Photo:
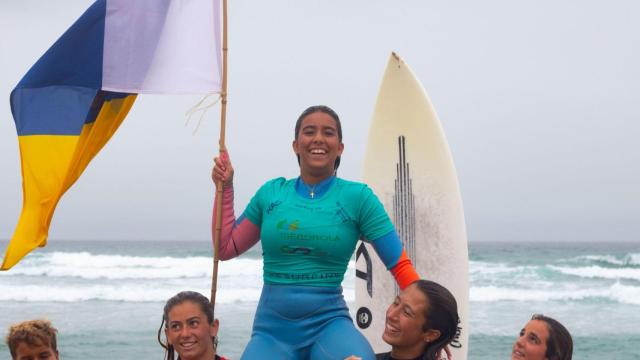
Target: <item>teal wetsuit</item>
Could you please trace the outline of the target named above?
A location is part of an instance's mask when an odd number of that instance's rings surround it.
[[[390,268],[402,288],[418,277],[403,250],[394,228],[381,203],[366,184],[331,177],[314,186],[306,185],[300,178],[289,180],[279,178],[266,182],[251,200],[244,213],[235,221],[232,208],[233,198],[232,190],[225,188],[223,196],[223,217],[220,253],[222,259],[229,259],[240,254],[261,239],[264,259],[264,286],[254,321],[252,336],[241,359],[343,359],[353,354],[365,359],[374,359],[375,355],[367,341],[354,326],[342,294],[341,282],[358,240],[362,237],[371,241],[382,260]]]
[[[361,233],[367,239],[377,239],[395,230],[393,225],[377,198],[366,185],[337,178],[330,178],[329,182],[316,185],[313,199],[301,197],[296,188],[303,192],[312,190],[299,180],[288,180],[277,178],[264,184],[251,201],[244,213],[251,222],[259,226],[264,258],[264,283],[339,287],[349,262]]]

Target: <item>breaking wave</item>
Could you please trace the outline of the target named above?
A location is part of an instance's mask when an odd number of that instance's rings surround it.
[[[470,300],[473,302],[484,302],[507,301],[521,302],[540,301],[568,301],[601,300],[627,304],[636,305],[640,305],[640,287],[625,285],[617,282],[610,286],[598,288],[574,289],[569,288],[559,289],[554,288],[548,289],[532,289],[509,287],[488,286],[480,287],[472,287],[470,290]]]

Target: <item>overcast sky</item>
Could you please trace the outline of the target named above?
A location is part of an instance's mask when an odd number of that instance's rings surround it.
[[[459,176],[470,241],[640,241],[640,47],[640,2],[634,0],[588,1],[434,1],[314,0],[264,1],[230,0],[228,145],[235,168],[236,210],[239,214],[262,182],[277,176],[296,177],[298,170],[291,146],[295,119],[306,106],[323,103],[335,108],[343,120],[345,149],[339,176],[360,180],[368,129],[381,76],[391,51],[395,51],[410,65],[430,95],[446,133]],[[212,159],[217,150],[219,106],[208,112],[195,136],[197,118],[185,127],[185,113],[199,97],[146,96],[141,96],[120,129],[59,204],[51,225],[50,242],[61,239],[148,240],[208,240],[213,190],[209,175]],[[15,128],[9,106],[9,93],[28,69],[92,2],[87,0],[44,1],[36,0],[1,0],[0,5],[0,171],[0,239],[10,239],[20,212],[22,200],[19,153]]]

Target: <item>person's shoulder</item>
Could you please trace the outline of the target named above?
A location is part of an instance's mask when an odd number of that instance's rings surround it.
[[[277,177],[267,181],[263,184],[263,188],[264,186],[268,186],[273,187],[273,186],[277,187],[280,187],[284,185],[286,183],[292,181],[287,179],[283,177]]]
[[[295,180],[290,179],[290,180],[285,179],[287,178],[282,177],[279,177],[268,180],[261,186],[261,189],[278,190],[287,186],[289,186],[294,183]]]
[[[336,177],[336,184],[342,188],[346,189],[350,191],[361,191],[364,189],[368,189],[368,188],[367,184],[360,182],[348,180],[341,178]]]
[[[274,196],[284,191],[289,187],[294,186],[295,180],[288,180],[283,177],[278,177],[269,180],[264,183],[260,188],[257,193],[260,197],[269,197]]]
[[[336,178],[337,184],[343,194],[347,194],[353,196],[360,199],[366,199],[369,195],[373,193],[372,189],[365,183],[355,181],[347,180],[340,178]]]
[[[390,352],[385,352],[387,353],[382,353],[376,354],[376,360],[387,360],[391,359],[391,357]]]
[[[350,180],[344,179],[345,178],[336,177],[336,182],[342,185],[343,186],[367,186],[364,183]]]

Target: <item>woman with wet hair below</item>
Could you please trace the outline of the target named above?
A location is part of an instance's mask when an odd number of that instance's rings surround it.
[[[59,360],[59,355],[57,348],[57,329],[53,327],[50,321],[46,320],[29,320],[10,326],[6,339],[7,344],[13,360]]]
[[[513,345],[511,360],[572,360],[573,344],[572,338],[566,327],[556,320],[552,318],[539,314],[535,314],[522,330]]]
[[[219,327],[219,321],[215,319],[209,300],[203,295],[197,292],[189,291],[183,291],[170,298],[165,305],[161,325],[158,331],[158,341],[165,350],[165,360],[174,360],[176,351],[178,355],[178,360],[227,360],[216,354],[218,340],[217,335]],[[166,337],[166,343],[162,342],[161,335],[163,331]]]
[[[455,340],[458,333],[458,326],[459,318],[457,310],[457,303],[454,297],[446,288],[435,282],[427,280],[418,280],[403,290],[388,308],[386,314],[385,328],[381,338],[393,348],[390,352],[377,354],[376,360],[433,360],[440,359],[440,353],[444,350],[451,359],[447,346]],[[345,360],[359,360],[359,357],[353,356]]]
[[[216,159],[212,175],[214,183],[223,183],[220,258],[224,260],[238,256],[261,240],[264,264],[263,269],[264,286],[255,317],[251,339],[244,352],[241,359],[263,359],[267,353],[273,359],[343,359],[353,353],[365,359],[374,359],[375,355],[367,341],[354,326],[342,294],[341,282],[358,240],[361,236],[372,245],[402,289],[419,278],[404,250],[393,225],[379,200],[365,184],[344,180],[336,176],[343,149],[341,124],[337,114],[327,106],[312,106],[304,111],[297,119],[292,147],[299,163],[300,175],[293,179],[278,178],[268,181],[258,190],[241,216],[236,220],[233,207],[233,168],[226,152]]]

